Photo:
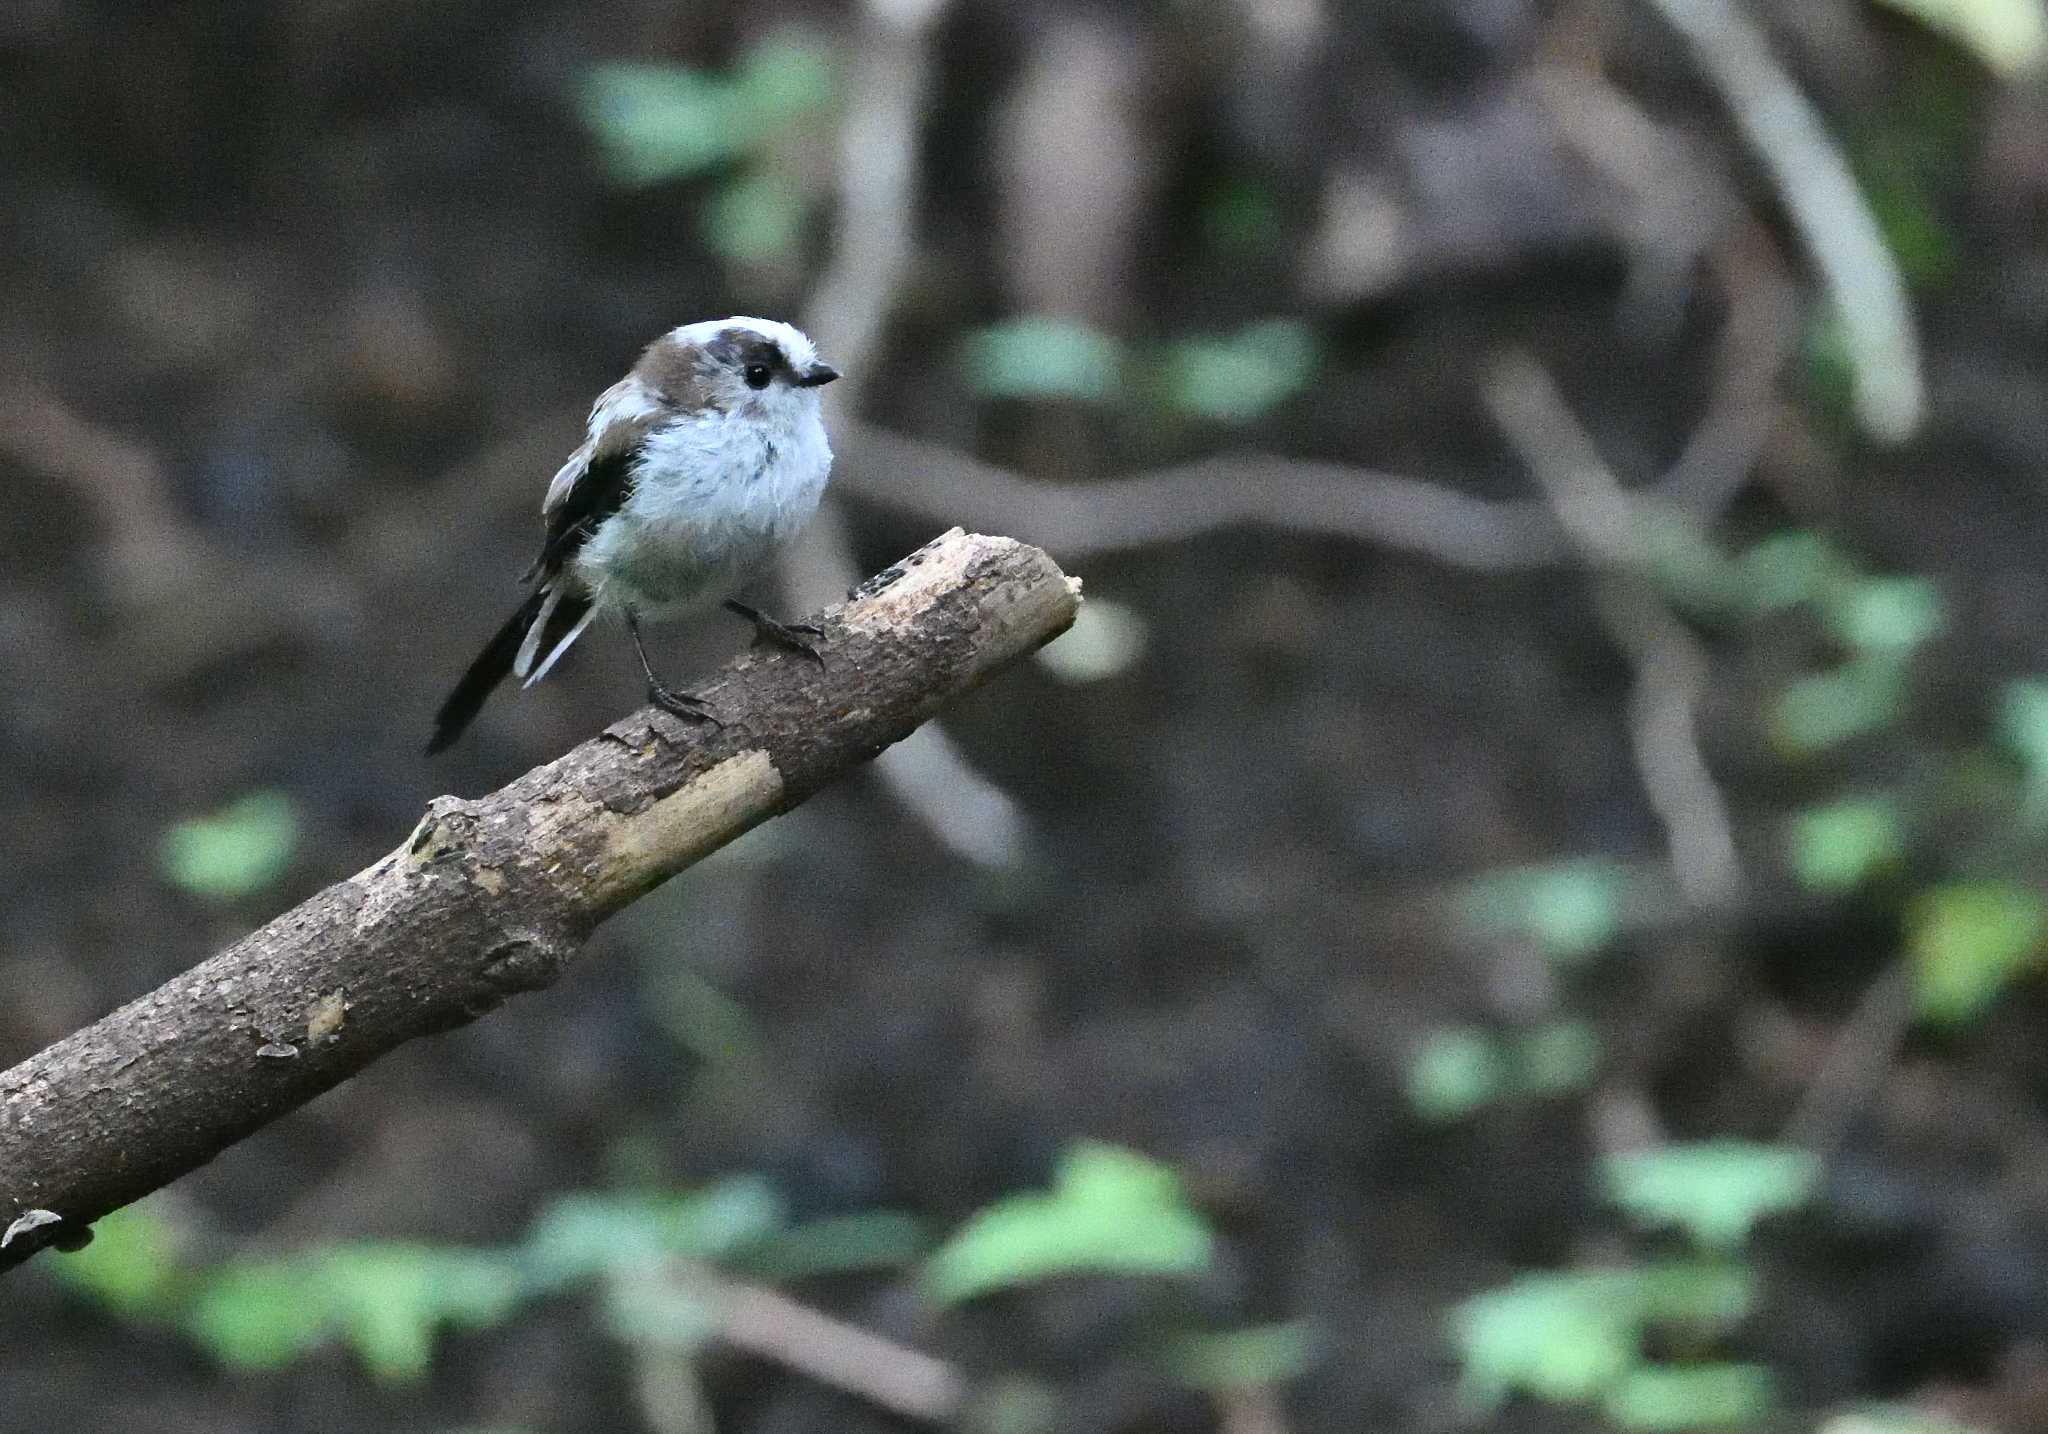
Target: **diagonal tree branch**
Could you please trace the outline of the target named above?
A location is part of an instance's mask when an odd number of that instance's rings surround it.
[[[1078,586],[1037,548],[953,530],[889,569],[822,616],[824,669],[790,654],[740,656],[702,691],[727,725],[713,729],[646,709],[495,793],[474,801],[441,796],[400,848],[198,966],[0,1075],[0,1270],[46,1246],[79,1242],[94,1219],[173,1180],[411,1039],[468,1023],[514,994],[554,983],[596,925],[683,868],[905,737],[946,703],[1066,629],[1079,606]]]

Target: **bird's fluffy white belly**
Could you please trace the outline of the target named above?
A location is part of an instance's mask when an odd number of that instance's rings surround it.
[[[737,422],[718,415],[678,422],[649,434],[635,468],[633,490],[619,513],[599,527],[577,557],[577,572],[603,606],[629,606],[649,617],[670,617],[731,595],[803,527],[814,512],[824,487],[831,456],[814,404],[812,413],[787,426]]]

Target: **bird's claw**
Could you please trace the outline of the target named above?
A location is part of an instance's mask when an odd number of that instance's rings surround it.
[[[650,684],[647,695],[650,703],[663,711],[685,720],[707,722],[720,729],[726,725],[715,713],[705,699],[692,694],[675,691],[659,684]]]
[[[729,600],[723,605],[730,611],[752,623],[755,628],[757,641],[768,641],[808,657],[822,669],[825,665],[822,655],[809,639],[824,640],[826,633],[822,627],[809,623],[784,623],[748,605],[735,600]]]

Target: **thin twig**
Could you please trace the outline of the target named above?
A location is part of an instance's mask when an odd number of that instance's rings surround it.
[[[1836,1152],[1856,1116],[1861,1112],[1895,1060],[1914,1018],[1912,972],[1903,962],[1881,973],[1867,988],[1832,1041],[1824,1058],[1783,1129],[1783,1142],[1803,1147],[1826,1160]]]
[[[880,358],[882,330],[914,260],[920,127],[931,87],[930,35],[950,0],[868,0],[856,42],[839,142],[837,239],[804,315],[804,326],[824,343],[846,376],[830,390],[835,441],[850,427]],[[985,866],[1015,866],[1029,846],[1029,825],[1015,800],[974,768],[938,724],[929,724],[874,764],[895,795],[943,845],[961,857]],[[843,515],[835,502],[828,502],[783,565],[783,580],[800,608],[823,603],[846,588],[858,572]],[[931,520],[948,527],[961,520],[934,511]]]
[[[690,1265],[677,1271],[693,1293],[705,1299],[715,1313],[718,1337],[731,1346],[788,1367],[828,1385],[859,1396],[904,1417],[941,1424],[955,1417],[969,1390],[965,1377],[947,1362],[841,1320],[766,1287],[728,1279],[703,1266]]]
[[[1780,199],[1820,272],[1848,342],[1858,419],[1869,434],[1883,441],[1902,442],[1919,428],[1925,401],[1919,346],[1902,276],[1845,159],[1829,137],[1821,117],[1773,55],[1765,36],[1734,0],[1648,0],[1669,25],[1688,41],[1703,71],[1722,94],[1739,129],[1772,176]]]
[[[1725,801],[1699,748],[1695,712],[1708,667],[1697,642],[1636,572],[1641,563],[1643,524],[1619,483],[1545,371],[1529,356],[1511,352],[1498,363],[1484,394],[1496,422],[1545,489],[1568,533],[1596,570],[1596,604],[1604,622],[1637,671],[1631,702],[1631,737],[1648,799],[1665,828],[1675,877],[1691,902],[1703,910],[1732,910],[1740,901],[1744,883]]]
[[[1196,539],[1220,530],[1249,525],[1376,544],[1423,555],[1456,567],[1490,573],[1526,571],[1570,562],[1576,551],[1549,501],[1491,501],[1437,484],[1353,465],[1251,453],[1218,455],[1139,474],[1080,483],[1038,480],[933,443],[843,418],[835,427],[840,490],[862,501],[925,518],[1018,533],[1073,562],[1097,555]],[[1713,266],[1728,301],[1710,402],[1677,461],[1641,495],[1704,524],[1712,522],[1739,491],[1767,441],[1776,414],[1775,381],[1791,351],[1795,312],[1790,281],[1755,223],[1739,226],[1716,253]]]

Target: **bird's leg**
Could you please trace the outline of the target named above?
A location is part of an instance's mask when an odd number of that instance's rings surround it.
[[[758,638],[768,640],[809,657],[822,668],[825,664],[822,656],[807,638],[822,639],[826,636],[822,628],[810,623],[783,623],[738,600],[728,599],[722,605],[729,611],[753,624]]]
[[[662,682],[653,671],[644,647],[637,613],[629,608],[625,610],[625,618],[647,685],[648,700],[657,707],[671,714],[688,720],[709,722],[718,727],[724,726],[704,699],[672,689]]]

